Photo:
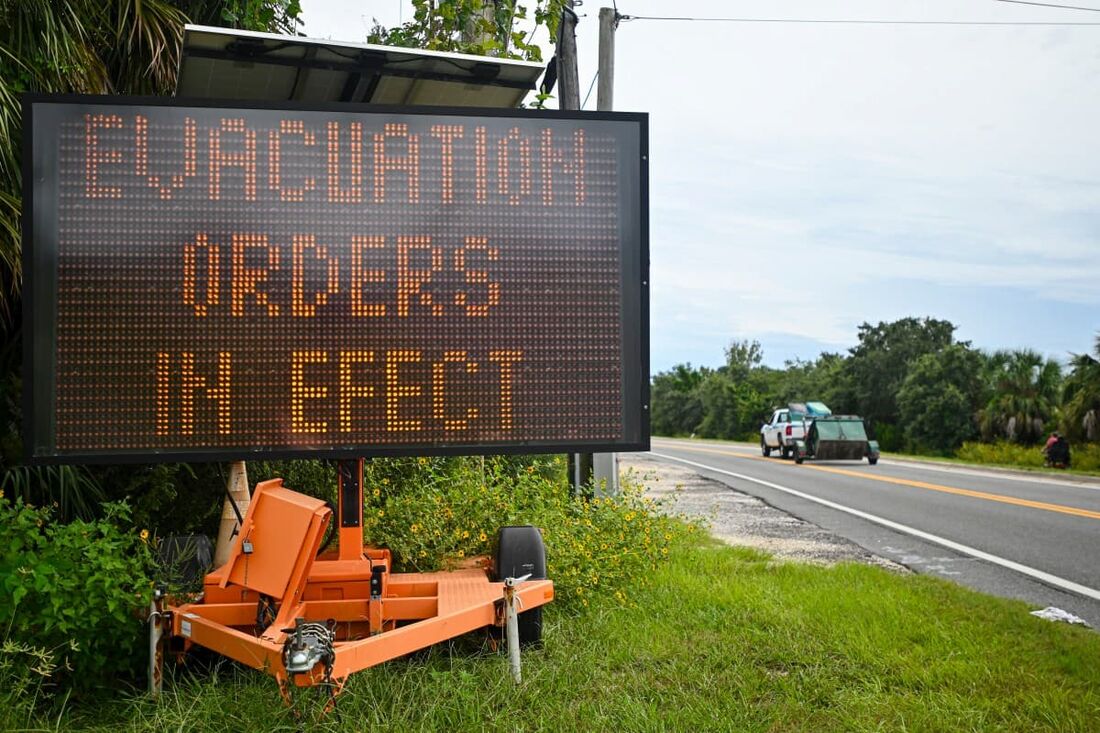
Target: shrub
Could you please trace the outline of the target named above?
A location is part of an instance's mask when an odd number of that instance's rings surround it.
[[[274,478],[282,478],[285,485],[299,492],[335,503],[337,498],[337,478],[335,462],[320,460],[285,460],[281,461],[250,461],[247,465],[248,476],[253,491],[256,484],[262,481]],[[218,502],[219,510],[223,503]]]
[[[140,668],[146,659],[144,648],[144,612],[151,598],[153,555],[147,543],[148,532],[137,533],[129,523],[129,508],[123,504],[105,504],[103,520],[55,523],[52,508],[36,508],[17,499],[13,502],[0,498],[0,526],[5,527],[5,540],[0,549],[0,622],[8,642],[27,649],[48,650],[55,656],[51,681],[87,688]]]
[[[574,498],[562,477],[561,458],[536,458],[516,473],[515,459],[496,457],[461,461],[417,458],[415,480],[396,486],[388,476],[381,476],[376,484],[366,481],[364,530],[373,543],[392,549],[399,569],[430,571],[462,564],[472,556],[490,554],[499,526],[529,524],[540,527],[547,548],[548,574],[555,583],[558,602],[562,606],[588,605],[588,597],[599,592],[627,604],[631,587],[643,585],[679,535],[694,531],[694,526],[661,513],[661,504],[643,496],[641,488],[626,480],[619,496],[603,498]]]
[[[903,444],[902,433],[898,426],[888,423],[878,423],[873,426],[871,437],[879,442],[881,451],[890,452],[901,450]]]

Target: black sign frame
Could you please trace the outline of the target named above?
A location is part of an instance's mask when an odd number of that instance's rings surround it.
[[[273,102],[134,96],[24,93],[22,97],[23,125],[23,160],[22,260],[24,276],[23,301],[23,442],[26,461],[33,465],[82,463],[86,464],[188,462],[308,458],[313,459],[341,459],[362,457],[646,451],[650,449],[649,270],[649,184],[648,113],[563,111],[559,110],[408,106],[361,104]],[[637,399],[636,425],[624,419],[623,434],[637,438],[611,442],[568,439],[545,441],[422,443],[299,448],[269,447],[108,450],[82,452],[57,450],[55,416],[42,412],[42,391],[55,387],[56,371],[42,371],[41,349],[57,347],[56,317],[42,295],[42,277],[57,271],[56,248],[40,247],[36,189],[42,182],[34,170],[35,138],[35,106],[39,104],[106,105],[122,108],[167,106],[215,109],[387,114],[398,115],[617,121],[638,124],[638,205],[637,282],[623,281],[622,315],[623,400]],[[52,437],[52,446],[41,446],[44,431]]]

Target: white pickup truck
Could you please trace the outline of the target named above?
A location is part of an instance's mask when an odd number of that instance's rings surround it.
[[[761,451],[763,456],[768,457],[773,450],[777,450],[785,460],[793,454],[795,440],[803,440],[810,423],[814,418],[831,414],[829,408],[820,402],[809,402],[807,403],[791,403],[788,407],[775,410],[770,421],[761,427]]]
[[[761,431],[761,451],[763,456],[768,457],[773,450],[778,450],[784,459],[791,456],[795,440],[804,440],[806,428],[805,414],[792,412],[789,408],[776,409],[769,423],[762,426]]]

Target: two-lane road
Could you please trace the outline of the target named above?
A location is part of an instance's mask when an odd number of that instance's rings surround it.
[[[1072,611],[1100,628],[1100,481],[1087,483],[1061,479],[885,460],[876,465],[847,461],[796,464],[776,457],[764,458],[758,449],[744,444],[653,438],[651,452],[655,458],[677,462],[850,539],[876,553],[924,572],[939,575],[984,591]]]

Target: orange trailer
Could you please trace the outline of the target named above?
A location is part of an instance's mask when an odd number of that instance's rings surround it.
[[[553,599],[553,583],[545,578],[545,554],[536,528],[503,528],[494,568],[472,567],[455,571],[426,573],[393,573],[390,551],[364,546],[362,532],[362,459],[340,462],[338,552],[317,555],[332,513],[324,501],[289,490],[279,478],[258,484],[227,563],[206,576],[201,601],[172,605],[153,615],[154,678],[159,678],[159,660],[163,655],[160,636],[169,636],[178,650],[198,645],[275,676],[287,701],[293,686],[329,685],[333,698],[343,688],[349,674],[481,628],[505,625],[507,607],[514,595],[527,641],[536,639],[541,626],[540,607]]]

